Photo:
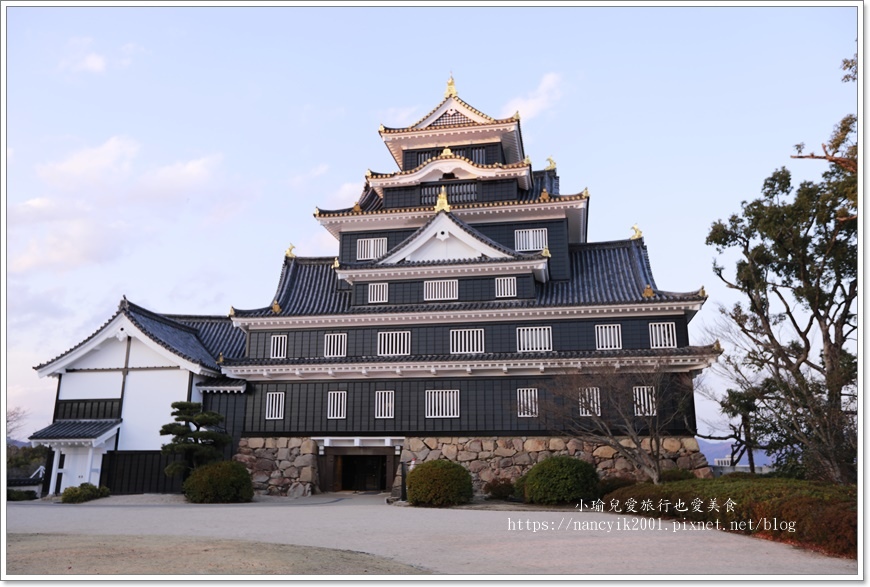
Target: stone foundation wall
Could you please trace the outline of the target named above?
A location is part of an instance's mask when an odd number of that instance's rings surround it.
[[[318,446],[313,439],[301,437],[269,437],[263,438],[253,437],[240,439],[238,453],[234,455],[233,460],[243,463],[251,474],[255,492],[261,494],[295,497],[307,496],[319,492],[317,460]]]
[[[552,456],[567,455],[582,459],[596,466],[601,478],[616,476],[629,477],[639,480],[645,479],[645,475],[609,446],[593,444],[576,439],[567,439],[556,437],[410,437],[405,440],[400,462],[409,462],[415,458],[417,463],[444,458],[458,462],[470,471],[476,493],[483,493],[483,484],[499,476],[513,480],[523,475],[536,463]],[[695,439],[691,437],[670,437],[662,439],[662,470],[681,468],[692,471],[697,478],[712,478],[712,472]],[[647,438],[641,445],[648,450],[650,444]],[[402,481],[397,477],[396,484]]]

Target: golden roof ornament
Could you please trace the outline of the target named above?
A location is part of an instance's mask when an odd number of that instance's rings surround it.
[[[518,121],[520,120],[520,114],[518,110],[517,110],[513,116],[514,119]]]
[[[700,296],[705,298],[708,297],[705,290],[705,287],[702,285],[698,293]]]
[[[523,161],[524,164],[527,165],[531,165],[531,161],[529,156],[526,156]]]
[[[217,361],[217,363],[222,364],[224,361],[224,357],[222,352],[220,352]]]
[[[444,96],[446,98],[452,97],[456,97],[457,93],[453,76],[451,74],[450,78],[449,78]]]
[[[637,224],[634,224],[631,228],[634,232],[632,236],[631,236],[629,240],[636,240],[642,238],[643,235],[641,230],[639,229]]]
[[[385,130],[385,128],[383,124],[380,124],[379,127],[379,132],[384,132]]]
[[[285,253],[285,257],[288,258],[295,258],[296,256],[294,252],[295,247],[291,242],[289,246],[286,250]]]
[[[443,185],[439,194],[434,208],[434,212],[437,213],[441,211],[450,212],[451,208],[449,204],[447,194],[446,187]]]
[[[366,178],[371,178],[372,176],[372,171],[369,169],[367,169],[365,175]]]
[[[541,253],[542,256],[546,258],[551,258],[551,254],[548,248],[549,247],[544,247],[544,248]]]
[[[332,267],[333,269],[337,269],[341,266],[337,257],[335,257]]]
[[[584,198],[589,198],[590,194],[589,193],[588,188],[583,188],[585,189],[581,192],[581,196]]]
[[[543,188],[540,195],[539,200],[545,202],[550,201],[550,196],[546,189],[547,188]]]
[[[445,147],[442,152],[441,155],[443,157],[449,157],[453,156],[453,154],[449,147]]]
[[[362,211],[358,200],[354,205],[353,208],[353,212],[358,213],[359,213]]]
[[[235,307],[231,306],[229,311],[228,316],[232,317],[236,315],[235,314],[234,308]]]
[[[642,293],[643,298],[651,298],[655,296],[655,294],[650,284],[647,284]]]
[[[320,215],[320,212],[319,207],[315,207],[315,209],[314,216],[316,217]]]
[[[273,313],[277,314],[281,312],[281,308],[276,298],[276,300],[274,300],[271,306],[271,309]]]
[[[720,354],[723,350],[720,343],[719,339],[717,339],[714,343],[712,349],[716,352],[720,352]]]
[[[556,164],[555,160],[551,157],[547,157],[548,164],[545,170],[555,170],[556,168]]]

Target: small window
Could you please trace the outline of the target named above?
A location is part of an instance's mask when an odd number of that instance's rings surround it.
[[[501,298],[516,297],[517,293],[517,286],[516,277],[501,277],[495,279],[495,294],[496,298]]]
[[[389,283],[370,283],[368,286],[368,303],[388,303]]]
[[[410,331],[399,331],[395,332],[378,332],[378,356],[387,356],[410,355],[411,335]]]
[[[538,388],[519,388],[517,391],[517,413],[518,417],[538,417]]]
[[[424,281],[424,301],[458,300],[458,280],[454,279],[452,280]]]
[[[476,354],[485,352],[485,342],[484,338],[485,332],[483,328],[479,329],[459,329],[450,331],[450,350],[451,354]]]
[[[596,350],[613,350],[622,348],[621,335],[621,325],[617,324],[613,325],[596,325]]]
[[[674,322],[667,323],[650,323],[649,327],[650,337],[650,345],[652,349],[661,348],[677,348],[675,326]]]
[[[394,390],[379,390],[375,392],[375,419],[390,419],[394,418]]]
[[[652,386],[635,386],[633,389],[634,396],[635,416],[656,416],[656,405],[655,388]]]
[[[600,405],[600,389],[597,387],[587,387],[580,390],[579,403],[579,416],[601,416]]]
[[[284,416],[284,392],[268,392],[265,396],[265,420],[282,420]]]
[[[346,419],[346,403],[347,391],[330,391],[328,394],[328,400],[327,419]]]
[[[552,327],[547,326],[543,327],[517,327],[517,352],[540,352],[552,350]]]
[[[387,237],[382,237],[380,238],[363,238],[357,239],[357,260],[371,260],[376,259],[384,255],[387,249]]]
[[[459,418],[459,390],[426,390],[426,418]]]
[[[286,358],[287,354],[287,335],[271,335],[271,345],[270,358],[275,359]]]
[[[548,247],[548,234],[546,228],[538,228],[534,229],[525,229],[515,230],[515,251],[537,251],[542,250]]]
[[[346,357],[347,333],[326,333],[324,339],[324,357]]]

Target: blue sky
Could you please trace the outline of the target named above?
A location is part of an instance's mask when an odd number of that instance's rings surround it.
[[[393,172],[395,165],[378,135],[378,125],[403,126],[424,115],[440,101],[451,71],[460,97],[486,114],[504,117],[519,109],[526,150],[537,170],[550,155],[557,161],[563,194],[590,189],[590,242],[628,238],[635,222],[642,228],[659,288],[684,292],[705,285],[710,301],[692,323],[693,342],[703,343],[717,304],[736,301],[711,272],[715,251],[703,243],[711,223],[739,211],[741,201],[757,197],[764,179],[775,169],[787,165],[798,179],[818,179],[823,163],[788,159],[796,142],[817,150],[844,114],[857,112],[857,85],[841,83],[840,62],[856,52],[858,8],[854,5],[816,7],[302,8],[6,7],[5,148],[5,378],[8,406],[24,406],[30,413],[22,437],[50,423],[56,381],[38,378],[32,368],[80,342],[113,314],[122,295],[153,310],[168,313],[226,314],[230,307],[262,307],[271,301],[286,247],[293,242],[299,255],[335,255],[338,243],[312,218],[313,209],[351,206],[362,189],[366,170]],[[700,418],[715,421],[714,410],[700,402]]]

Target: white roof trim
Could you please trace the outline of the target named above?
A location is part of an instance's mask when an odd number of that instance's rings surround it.
[[[532,169],[530,164],[520,167],[479,167],[463,158],[455,157],[432,159],[416,171],[412,173],[403,173],[393,174],[386,177],[368,177],[369,185],[382,197],[384,187],[398,187],[410,185],[416,185],[423,182],[438,182],[444,173],[455,173],[457,180],[472,180],[484,178],[491,179],[517,178],[520,189],[530,189],[532,182]]]
[[[351,283],[358,281],[382,281],[434,278],[487,276],[487,277],[533,273],[538,281],[546,282],[549,275],[548,270],[548,263],[546,259],[539,260],[519,260],[508,263],[493,263],[461,264],[444,266],[394,267],[382,267],[352,270],[348,269],[341,269],[336,272],[337,277]]]
[[[447,112],[448,110],[453,109],[473,122],[480,124],[492,123],[494,119],[481,114],[470,109],[460,100],[453,96],[450,96],[434,111],[428,116],[412,127],[416,130],[421,130],[425,129],[431,125]]]
[[[93,439],[37,439],[31,441],[31,447],[44,446],[54,447],[69,446],[91,446],[95,448],[103,444],[115,435],[121,427],[120,422],[98,437]]]

